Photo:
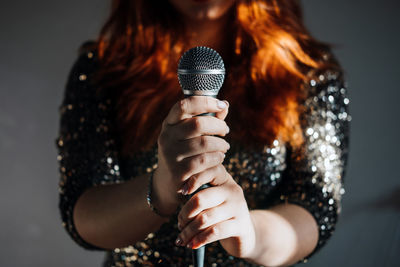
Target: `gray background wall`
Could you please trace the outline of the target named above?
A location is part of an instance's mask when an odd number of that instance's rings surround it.
[[[14,0],[0,3],[0,223],[0,266],[100,266],[104,253],[85,251],[70,240],[60,223],[57,187],[59,176],[54,142],[58,129],[58,111],[68,71],[76,57],[76,49],[84,41],[95,37],[108,12],[109,0],[32,1]],[[316,38],[341,45],[335,52],[347,73],[351,101],[352,127],[350,159],[346,179],[346,192],[343,213],[336,232],[326,247],[310,260],[307,266],[366,266],[400,266],[400,213],[399,146],[398,142],[400,109],[398,104],[400,95],[398,89],[400,70],[398,65],[400,41],[399,32],[399,2],[394,0],[340,0],[334,1],[308,0],[303,2],[307,25]]]

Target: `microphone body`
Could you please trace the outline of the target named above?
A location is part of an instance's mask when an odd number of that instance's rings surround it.
[[[220,55],[214,50],[210,48],[201,46],[190,49],[183,54],[179,62],[178,69],[178,78],[185,98],[192,96],[210,96],[216,98],[225,78],[225,69],[223,61]],[[193,251],[192,255],[194,267],[204,267],[205,246],[203,246]],[[200,187],[196,192],[190,195],[190,198],[199,191],[210,186],[206,184]],[[207,115],[211,116],[215,116],[215,113],[204,113],[197,116],[203,116]]]

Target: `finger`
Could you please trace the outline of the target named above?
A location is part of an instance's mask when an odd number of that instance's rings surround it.
[[[221,222],[213,225],[207,228],[196,235],[192,239],[187,245],[187,247],[192,249],[196,249],[202,246],[216,241],[225,239],[231,237],[237,236],[237,225],[234,218]]]
[[[198,192],[189,199],[181,209],[178,215],[178,221],[182,223],[183,228],[187,222],[195,218],[199,213],[203,211],[217,206],[221,204],[226,200],[228,193],[227,191],[228,187],[220,186],[216,186],[214,187],[210,187],[202,190]]]
[[[186,180],[181,193],[185,195],[194,193],[197,190],[204,184],[209,184],[215,186],[221,185],[228,181],[230,177],[225,168],[222,164],[218,165],[210,168],[203,171],[204,172],[197,173],[193,175],[188,179]]]
[[[180,162],[178,163],[179,165],[180,170],[182,178],[182,182],[186,180],[191,176],[196,173],[204,171],[204,170],[222,163],[225,157],[225,154],[221,152],[207,152],[209,153],[205,153],[198,155],[186,158],[185,158]]]
[[[181,100],[176,103],[171,109],[165,120],[167,124],[172,125],[177,123],[182,120],[193,117],[193,116],[205,113],[212,113],[219,112],[225,108],[226,108],[226,103],[215,98],[208,96],[192,96]]]
[[[234,217],[234,212],[231,207],[228,207],[228,204],[225,202],[220,205],[216,207],[206,210],[202,212],[198,215],[191,221],[187,222],[183,222],[185,226],[182,226],[182,222],[178,222],[178,228],[182,229],[180,234],[178,235],[178,239],[180,239],[180,245],[184,246],[196,235],[203,230],[213,225],[232,218]]]
[[[226,117],[229,111],[229,102],[225,100],[223,100],[227,106],[227,107],[222,110],[223,111],[217,112],[216,111],[215,115],[218,119],[225,120]]]
[[[230,147],[229,143],[223,139],[219,137],[211,136],[202,136],[194,138],[184,140],[179,143],[177,161],[181,161],[185,158],[194,156],[209,152],[215,152],[219,151],[225,153]]]
[[[196,137],[204,135],[214,135],[225,136],[229,132],[229,128],[226,123],[226,122],[215,117],[209,116],[198,116],[191,118],[187,119],[176,125],[170,126],[171,135],[177,140],[185,140]]]

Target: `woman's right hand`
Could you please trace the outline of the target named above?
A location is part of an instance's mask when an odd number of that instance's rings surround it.
[[[180,199],[179,195],[182,191],[185,181],[195,174],[200,173],[207,169],[217,166],[223,162],[225,154],[230,147],[229,143],[222,138],[214,135],[224,136],[229,132],[229,128],[224,120],[228,112],[228,101],[221,101],[215,98],[206,96],[192,96],[179,101],[172,107],[169,113],[162,123],[162,129],[157,141],[158,147],[158,166],[154,174],[153,181],[153,205],[163,214],[173,214],[180,203]],[[195,116],[207,112],[215,113],[215,117],[209,116]]]

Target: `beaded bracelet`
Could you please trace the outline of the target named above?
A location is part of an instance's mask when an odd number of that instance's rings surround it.
[[[147,202],[151,210],[156,214],[160,216],[165,218],[169,218],[171,216],[167,215],[161,214],[157,209],[152,203],[152,197],[153,189],[152,191],[153,183],[154,170],[153,170],[150,175],[148,185],[147,195],[146,196]]]

